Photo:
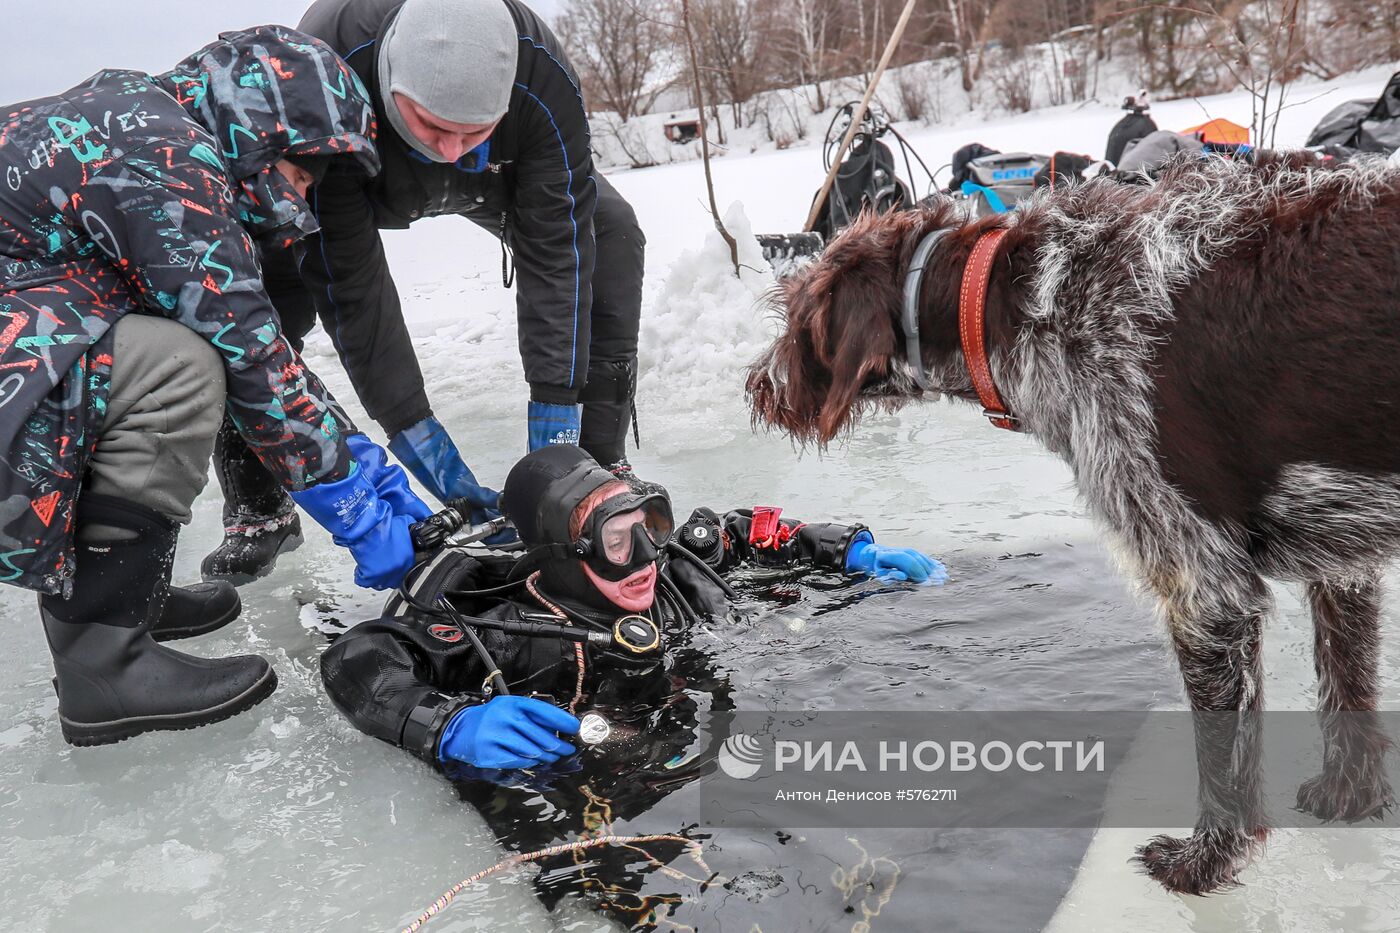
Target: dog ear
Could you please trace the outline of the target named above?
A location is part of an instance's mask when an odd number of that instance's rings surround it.
[[[864,404],[860,394],[865,386],[888,375],[901,345],[900,319],[903,271],[920,227],[932,221],[928,211],[907,211],[880,215],[866,211],[841,233],[814,263],[782,285],[773,306],[786,315],[786,331],[750,369],[747,390],[755,418],[779,426],[800,440],[814,440],[824,444],[852,425]]]
[[[874,260],[848,266],[824,291],[823,318],[814,333],[819,341],[815,349],[830,374],[830,384],[821,405],[817,421],[817,436],[824,444],[850,426],[859,412],[861,391],[868,383],[887,376],[897,347],[889,302],[898,295],[888,286],[893,277],[890,265]]]
[[[817,435],[825,443],[850,426],[862,407],[860,396],[864,386],[888,376],[900,349],[903,270],[917,229],[926,221],[921,210],[884,213],[864,212],[833,245],[832,262],[822,264],[826,280],[811,287],[824,296],[824,318],[812,331],[819,336],[815,349],[832,376],[819,414]]]

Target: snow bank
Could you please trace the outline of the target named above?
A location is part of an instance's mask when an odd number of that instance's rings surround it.
[[[642,319],[639,359],[639,421],[652,453],[713,447],[749,430],[747,413],[743,403],[744,369],[775,335],[777,321],[763,309],[763,298],[773,286],[772,273],[761,253],[741,203],[735,201],[724,215],[724,224],[738,242],[740,273],[736,278],[728,246],[716,230],[709,229],[700,248],[684,250],[671,265],[662,286]]]

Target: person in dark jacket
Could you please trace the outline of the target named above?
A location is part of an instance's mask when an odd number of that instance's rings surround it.
[[[276,686],[273,670],[263,657],[204,659],[172,651],[155,641],[213,630],[239,614],[238,594],[227,585],[185,590],[169,587],[177,529],[205,482],[214,435],[225,413],[276,480],[356,558],[358,581],[395,587],[413,562],[409,523],[430,513],[407,488],[406,477],[344,415],[284,337],[260,279],[260,251],[285,248],[315,227],[304,195],[329,166],[343,161],[374,172],[374,113],[354,74],[323,43],[282,27],[270,26],[227,34],[161,75],[105,70],[62,94],[9,106],[0,125],[0,471],[0,581],[40,591],[40,612],[55,663],[61,731],[72,744],[102,744],[154,729],[182,729],[222,719],[262,701]]]
[[[1122,109],[1129,112],[1118,121],[1110,131],[1107,139],[1104,159],[1116,166],[1120,163],[1127,148],[1132,143],[1158,131],[1156,123],[1149,114],[1150,102],[1146,90],[1142,90],[1136,95],[1125,98]]]
[[[320,316],[369,415],[382,426],[397,457],[438,500],[471,498],[478,522],[494,515],[496,492],[480,486],[443,425],[434,417],[381,241],[380,228],[406,228],[423,217],[456,213],[501,239],[504,273],[508,251],[514,255],[520,349],[530,393],[527,409],[527,449],[560,442],[576,443],[613,469],[626,470],[626,441],[634,392],[645,241],[632,209],[592,165],[589,128],[578,80],[559,42],[533,11],[515,0],[320,0],[310,7],[298,27],[326,41],[345,58],[367,86],[383,129],[378,142],[384,169],[376,176],[350,165],[334,166],[312,199],[322,226],[297,269],[285,255],[271,259],[268,286],[290,336],[298,341]],[[214,462],[225,497],[226,539],[201,566],[205,578],[243,583],[269,572],[278,554],[300,543],[296,512],[230,430],[221,432]]]
[[[698,619],[723,617],[734,594],[721,575],[739,566],[813,569],[921,582],[947,579],[941,564],[915,550],[877,545],[865,525],[809,524],[781,518],[778,509],[736,509],[722,516],[701,508],[675,531],[669,498],[659,485],[620,480],[575,446],[543,448],[524,457],[509,474],[500,503],[526,547],[525,555],[494,566],[459,549],[446,548],[416,571],[380,619],[359,624],[338,638],[321,657],[322,677],[333,703],[361,730],[404,749],[441,768],[469,765],[487,775],[551,764],[576,751],[565,737],[579,733],[579,705],[635,708],[665,688],[666,643]],[[527,637],[530,627],[555,632],[552,637]]]

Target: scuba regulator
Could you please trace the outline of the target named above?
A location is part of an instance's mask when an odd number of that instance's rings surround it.
[[[409,531],[415,551],[422,552],[434,552],[444,547],[478,542],[494,535],[511,525],[504,515],[478,525],[472,525],[468,517],[475,506],[467,499],[454,499],[448,501],[445,508],[420,522],[411,525]]]

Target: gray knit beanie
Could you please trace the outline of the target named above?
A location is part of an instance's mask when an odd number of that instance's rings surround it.
[[[389,121],[404,140],[428,159],[443,161],[442,157],[408,131],[393,97],[394,92],[404,94],[436,117],[460,124],[488,124],[500,118],[507,110],[517,68],[518,32],[515,21],[503,0],[406,0],[393,20],[380,47],[378,59],[379,86]]]

